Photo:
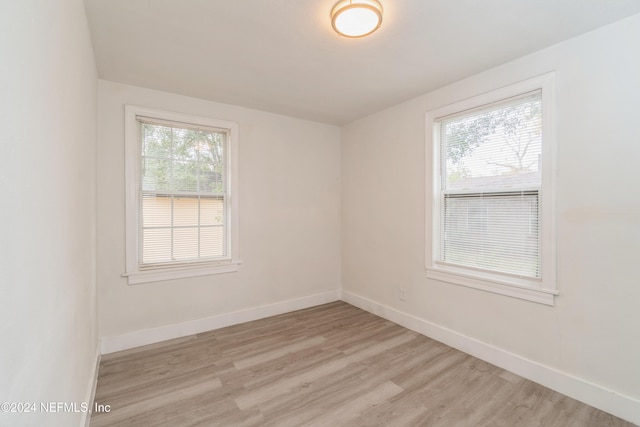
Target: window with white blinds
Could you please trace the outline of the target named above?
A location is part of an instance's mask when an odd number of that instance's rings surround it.
[[[440,241],[439,262],[534,278],[540,277],[540,239],[538,223],[538,195],[540,191],[540,161],[542,142],[542,123],[541,92],[537,91],[531,94],[474,111],[440,120],[441,187]]]
[[[552,304],[555,291],[555,234],[553,222],[553,136],[550,98],[553,78],[549,75],[451,105],[427,114],[427,126],[431,128],[430,142],[434,156],[434,172],[427,177],[433,181],[431,198],[433,205],[431,254],[427,264],[428,277],[487,290],[498,288],[498,293],[516,296],[524,292],[526,299]],[[541,291],[529,298],[531,292],[509,289],[509,285]]]
[[[131,106],[126,106],[127,217],[127,275],[130,284],[233,271],[237,271],[237,200],[237,182],[234,169],[237,146],[237,127],[235,123],[200,117],[195,117]]]
[[[140,216],[138,260],[141,267],[227,258],[228,229],[226,225],[227,183],[225,170],[228,130],[191,126],[184,124],[160,121],[144,117],[138,117],[141,142],[141,168],[138,198]]]

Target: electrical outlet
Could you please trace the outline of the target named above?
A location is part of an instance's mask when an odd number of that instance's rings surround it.
[[[402,301],[406,301],[407,297],[407,292],[406,288],[401,287],[400,289],[399,287],[399,299]]]

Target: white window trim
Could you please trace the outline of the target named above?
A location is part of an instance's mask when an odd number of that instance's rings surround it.
[[[431,219],[425,214],[425,264],[427,278],[553,306],[558,292],[556,282],[556,199],[555,180],[556,162],[555,99],[555,73],[548,73],[543,75],[467,99],[427,112],[425,116],[425,147],[426,165],[432,164],[432,170],[426,169],[426,212],[432,211]],[[542,146],[542,180],[540,189],[541,265],[541,278],[537,279],[516,277],[497,273],[485,272],[463,267],[446,265],[435,262],[438,258],[440,229],[440,198],[441,192],[440,177],[440,148],[439,137],[433,123],[443,117],[497,102],[538,89],[542,89],[542,122],[544,139]]]
[[[125,183],[126,187],[125,196],[126,270],[123,276],[128,278],[128,285],[232,272],[238,271],[238,265],[242,263],[239,258],[238,185],[238,124],[234,122],[170,112],[131,105],[125,105]],[[163,266],[156,268],[140,268],[137,253],[139,235],[138,230],[138,209],[137,196],[140,167],[140,142],[138,116],[229,130],[229,137],[227,155],[228,193],[227,217],[229,222],[230,244],[228,259],[171,266]]]

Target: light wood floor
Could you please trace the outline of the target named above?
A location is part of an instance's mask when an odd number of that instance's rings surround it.
[[[321,306],[104,356],[101,361],[95,402],[111,406],[111,412],[92,414],[91,426],[397,426],[598,426],[633,426],[620,419],[574,400],[447,346],[342,302],[336,302]]]

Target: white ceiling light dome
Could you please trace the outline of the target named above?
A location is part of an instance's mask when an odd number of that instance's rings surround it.
[[[382,5],[376,0],[340,0],[333,8],[331,14],[332,26],[336,32],[346,37],[354,38],[363,37],[372,33],[378,29],[382,22]]]

